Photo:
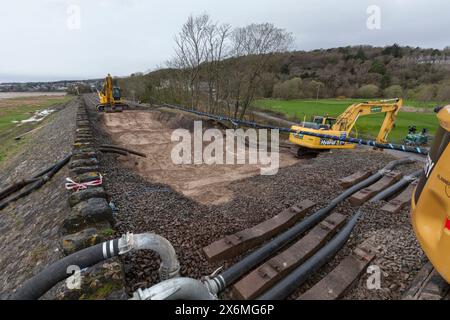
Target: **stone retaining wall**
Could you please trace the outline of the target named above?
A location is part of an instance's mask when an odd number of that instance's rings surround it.
[[[82,249],[113,238],[114,214],[110,204],[110,199],[103,187],[99,186],[89,186],[85,189],[72,192],[68,199],[68,203],[71,209],[70,213],[64,220],[60,230],[61,236],[61,248],[66,256]],[[124,289],[124,280],[122,266],[118,258],[114,258],[99,264],[82,273],[82,286],[80,290],[65,291],[61,298],[68,299],[127,299]],[[101,175],[93,136],[85,102],[81,99],[76,116],[76,134],[73,146],[73,155],[69,165],[71,179],[79,184],[99,179]]]

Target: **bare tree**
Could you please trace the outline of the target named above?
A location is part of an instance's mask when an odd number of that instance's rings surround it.
[[[283,29],[277,28],[272,23],[265,23],[261,24],[251,24],[245,27],[235,29],[232,34],[232,56],[241,59],[235,59],[234,73],[236,84],[234,87],[234,93],[232,96],[234,100],[234,116],[243,118],[247,109],[252,102],[262,74],[266,65],[273,56],[273,54],[287,51],[293,42],[292,34]]]
[[[226,43],[230,33],[231,26],[227,24],[217,25],[219,24],[210,24],[207,33],[207,45],[208,49],[207,54],[207,58],[206,77],[208,85],[208,106],[210,112],[214,112],[220,101],[220,87],[222,72],[222,60],[228,56],[227,47]]]
[[[188,78],[188,89],[191,94],[191,108],[198,104],[199,100],[200,74],[200,68],[203,63],[207,61],[208,52],[207,39],[208,32],[211,23],[209,15],[203,14],[196,17],[190,16],[183,26],[179,34],[175,37],[176,47],[175,51],[176,56],[172,63],[185,72]]]
[[[243,118],[248,107],[252,102],[254,98],[266,66],[275,53],[286,51],[292,42],[292,35],[284,30],[280,29],[269,23],[257,24],[252,24],[242,28],[237,28],[232,31],[230,25],[214,23],[206,13],[196,17],[190,16],[175,39],[176,45],[175,56],[167,65],[177,71],[178,79],[171,79],[173,89],[181,87],[192,108],[199,105],[201,101],[205,101],[209,112],[216,112],[219,106],[226,106],[231,116]]]

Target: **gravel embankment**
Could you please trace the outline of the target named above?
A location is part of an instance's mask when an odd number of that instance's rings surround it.
[[[180,258],[182,275],[197,278],[210,274],[221,265],[227,266],[234,261],[210,264],[206,260],[201,248],[214,241],[234,232],[250,227],[275,215],[284,209],[304,199],[310,199],[317,203],[317,208],[323,205],[343,191],[335,180],[349,175],[360,169],[379,169],[395,158],[386,153],[364,150],[354,150],[320,154],[318,158],[311,160],[303,160],[292,166],[281,169],[276,176],[257,176],[235,182],[230,188],[233,192],[233,197],[230,202],[220,205],[202,205],[191,200],[174,191],[167,185],[153,183],[144,179],[131,170],[121,167],[114,154],[100,154],[101,169],[105,174],[105,186],[119,210],[117,228],[117,235],[127,232],[152,232],[162,235],[172,242]],[[127,255],[123,259],[127,283],[129,292],[152,285],[158,281],[157,271],[159,263],[154,254],[141,252]],[[357,229],[358,241],[354,240],[349,247],[380,229],[376,221],[383,220],[383,226],[388,222],[382,214],[372,216],[373,223],[365,224]],[[98,143],[111,143],[98,125],[97,132]],[[350,215],[354,209],[345,202],[335,210]],[[392,229],[403,224],[406,232],[412,232],[405,222],[392,217]],[[399,168],[405,172],[412,172],[417,166],[412,165]],[[387,246],[394,243],[385,240]],[[336,260],[331,266],[336,265],[340,256]],[[91,107],[92,117],[96,116]],[[385,251],[391,253],[389,246]],[[415,246],[414,242],[407,245]],[[348,247],[343,253],[348,253]],[[321,276],[323,271],[316,276]]]
[[[64,179],[69,175],[69,169],[65,167],[40,189],[0,210],[0,249],[1,253],[0,266],[0,296],[5,296],[26,280],[62,256],[58,248],[59,228],[64,218],[69,212],[67,201],[69,194],[64,187]],[[74,136],[76,107],[78,102],[76,100],[69,103],[55,115],[53,120],[42,129],[35,133],[31,139],[23,146],[19,152],[3,163],[0,169],[0,180],[3,187],[15,179],[26,178],[56,162],[71,151]]]

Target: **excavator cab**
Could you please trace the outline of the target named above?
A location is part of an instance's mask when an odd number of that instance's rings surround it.
[[[113,91],[112,93],[114,100],[120,100],[121,98],[121,91],[119,87],[113,87]]]
[[[435,136],[434,142],[430,150],[424,170],[424,172],[413,194],[411,206],[413,229],[420,244],[425,253],[435,268],[446,281],[450,283],[450,169],[450,105],[443,108],[437,109],[440,127]]]
[[[336,121],[336,118],[334,118],[326,116],[314,116],[313,120],[313,124],[314,123],[318,124],[320,129],[324,129],[328,130],[333,126]]]

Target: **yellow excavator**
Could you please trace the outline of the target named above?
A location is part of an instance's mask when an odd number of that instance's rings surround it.
[[[423,173],[413,193],[411,203],[411,218],[414,232],[422,249],[434,267],[445,280],[450,284],[450,105],[435,109],[439,123],[439,127],[436,133],[433,144],[429,151]],[[387,112],[386,116],[376,142],[385,143],[387,136],[393,126],[398,111],[402,105],[402,99],[396,99],[393,103],[388,101],[368,102],[351,106],[334,122],[332,118],[318,117],[313,121],[320,126],[312,128],[305,126],[293,126],[294,130],[310,131],[323,134],[330,134],[334,136],[344,133],[348,135],[357,118],[361,115],[379,112]],[[301,145],[318,149],[325,147],[331,148],[327,145],[321,145],[316,137],[304,137],[313,139],[306,143],[291,134],[292,141],[300,141]],[[340,147],[351,148],[351,146],[339,145]],[[350,120],[345,123],[344,119]]]
[[[394,126],[397,115],[403,104],[402,99],[397,99],[373,101],[352,104],[341,115],[336,118],[325,116],[315,116],[312,122],[302,122],[300,125],[291,127],[292,130],[336,136],[343,138],[348,138],[356,122],[360,116],[370,115],[380,113],[385,113],[385,117],[375,142],[382,143],[386,143],[388,135]],[[299,157],[310,155],[317,155],[318,152],[331,149],[350,149],[355,147],[355,144],[336,140],[316,137],[295,133],[291,133],[289,139],[293,146],[291,151]]]
[[[101,111],[110,112],[122,112],[124,108],[128,108],[128,105],[124,103],[121,99],[121,91],[119,87],[113,85],[113,80],[110,74],[108,74],[103,83],[102,88],[98,93],[100,103],[97,106],[97,110],[101,112]]]
[[[429,259],[435,268],[446,281],[450,283],[450,148],[449,144],[450,140],[450,105],[436,110],[440,126],[435,136],[435,139],[429,153],[423,174],[413,194],[411,208],[413,229],[422,248]]]

